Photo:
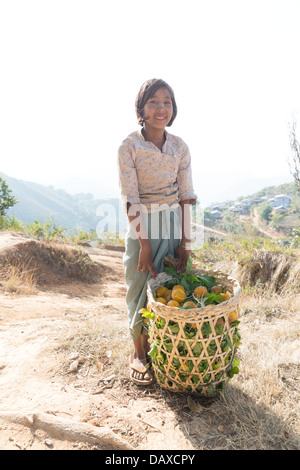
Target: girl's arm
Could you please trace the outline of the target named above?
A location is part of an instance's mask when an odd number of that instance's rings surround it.
[[[127,215],[131,226],[139,242],[140,246],[139,261],[137,271],[146,272],[148,269],[154,279],[158,273],[155,266],[153,262],[151,247],[143,221],[141,213],[141,209],[139,204],[133,204],[127,203]]]

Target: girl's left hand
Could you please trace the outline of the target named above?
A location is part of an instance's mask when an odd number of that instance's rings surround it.
[[[191,253],[191,250],[186,249],[184,246],[180,245],[179,245],[177,249],[175,251],[175,256],[178,260],[177,271],[179,274],[182,274],[186,269],[187,262],[188,258]]]

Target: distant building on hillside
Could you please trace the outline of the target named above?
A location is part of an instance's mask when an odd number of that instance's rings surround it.
[[[268,200],[269,204],[274,208],[279,207],[281,206],[285,208],[289,208],[291,200],[291,197],[288,196],[283,194],[279,194],[281,195],[276,195],[275,197]]]
[[[243,199],[239,202],[245,207],[249,207],[248,208],[252,206],[254,204],[254,200],[250,197]]]
[[[288,212],[288,209],[286,207],[282,206],[278,206],[274,208],[275,213],[278,214],[276,213],[280,214],[284,214]]]
[[[214,210],[212,211],[211,212],[211,217],[213,217],[215,219],[221,219],[222,217],[222,212],[218,210]]]
[[[238,213],[243,214],[247,214],[249,211],[249,207],[247,204],[243,204],[242,200],[241,202],[237,202],[232,205],[229,207],[229,211]]]
[[[259,197],[258,197],[254,199],[253,198],[253,203],[256,204],[262,203],[263,202],[267,200],[267,197],[265,196],[261,196]]]

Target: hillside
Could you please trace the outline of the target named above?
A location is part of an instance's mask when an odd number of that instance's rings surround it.
[[[61,189],[55,189],[51,186],[47,187],[43,185],[31,182],[16,179],[8,176],[0,172],[0,176],[5,180],[19,202],[7,212],[8,217],[13,215],[23,223],[31,223],[38,219],[43,224],[46,220],[53,219],[57,225],[59,225],[69,230],[76,229],[81,229],[87,231],[95,231],[98,224],[105,226],[107,225],[109,229],[118,228],[122,231],[126,225],[126,219],[124,215],[118,198],[95,199],[93,195],[89,193],[82,193],[71,195]]]
[[[194,253],[195,261],[221,268],[240,279],[243,290],[240,300],[242,345],[239,350],[240,372],[228,384],[226,394],[216,399],[192,397],[192,402],[184,395],[163,391],[156,382],[144,390],[129,381],[129,358],[131,343],[128,333],[123,272],[122,252],[100,248],[70,246],[30,239],[18,234],[0,231],[0,379],[0,449],[55,450],[108,449],[127,448],[155,450],[299,450],[299,391],[297,384],[299,373],[299,319],[300,305],[299,288],[300,276],[299,253],[290,254],[278,251],[255,250],[251,272],[247,268],[247,244],[243,245],[245,263],[241,271],[236,261],[227,258],[229,245],[233,255],[236,249],[232,240],[224,247],[212,244],[209,250]],[[106,444],[94,436],[106,437]],[[80,277],[81,269],[85,272],[86,278]],[[286,268],[291,275],[286,277]]]
[[[292,229],[300,229],[300,195],[294,182],[277,186],[268,187],[248,196],[245,198],[241,197],[235,200],[217,203],[207,208],[204,212],[204,222],[205,226],[228,233],[245,236],[254,236],[261,235],[276,239],[284,238],[288,240],[292,235]]]

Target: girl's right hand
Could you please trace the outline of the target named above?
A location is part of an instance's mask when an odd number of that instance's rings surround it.
[[[139,261],[137,271],[146,272],[148,269],[154,279],[158,274],[152,258],[151,246],[149,240],[145,240],[141,245],[139,256]]]

